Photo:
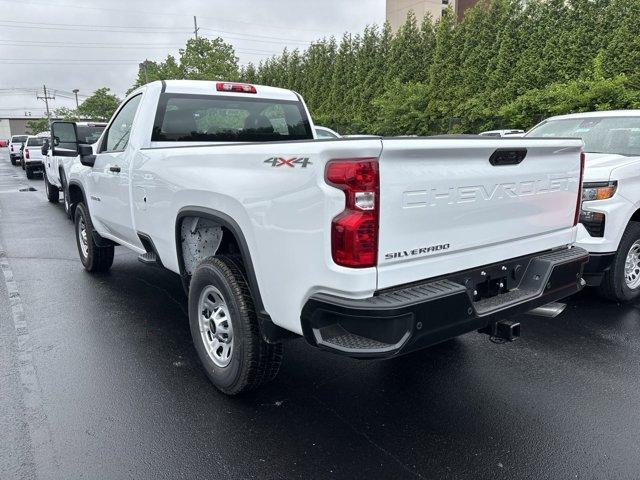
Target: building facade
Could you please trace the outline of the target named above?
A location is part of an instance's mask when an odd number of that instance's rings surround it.
[[[434,21],[438,20],[447,8],[451,7],[460,21],[464,16],[464,11],[475,5],[479,0],[422,0],[418,1],[414,0],[386,0],[386,19],[390,24],[393,31],[395,32],[405,23],[408,12],[413,10],[419,22],[429,13]]]

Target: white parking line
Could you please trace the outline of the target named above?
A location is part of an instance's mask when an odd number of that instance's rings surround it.
[[[42,393],[34,362],[28,325],[26,321],[22,302],[14,276],[5,250],[0,242],[0,268],[3,273],[2,277],[7,288],[12,315],[11,319],[16,333],[16,350],[18,362],[18,369],[23,389],[23,396],[25,407],[24,421],[27,423],[30,437],[32,454],[35,462],[36,478],[46,479],[57,478],[58,465],[47,418],[42,404]]]

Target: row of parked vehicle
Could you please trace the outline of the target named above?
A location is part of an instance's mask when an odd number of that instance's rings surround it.
[[[555,316],[563,309],[557,302],[589,284],[614,301],[634,301],[640,292],[640,112],[626,111],[585,113],[548,119],[525,134],[419,138],[341,137],[336,133],[314,125],[304,102],[295,92],[269,87],[225,82],[165,81],[144,85],[130,94],[106,126],[55,121],[43,151],[47,200],[57,204],[61,191],[73,222],[80,261],[89,273],[109,271],[118,245],[138,253],[140,261],[178,273],[187,294],[192,338],[204,369],[216,388],[233,395],[259,386],[277,375],[285,341],[301,336],[313,347],[357,358],[387,358],[415,351],[474,330],[509,341],[519,336],[519,324],[509,319],[516,314]]]

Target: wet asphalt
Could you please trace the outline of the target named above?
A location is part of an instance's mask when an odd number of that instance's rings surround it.
[[[513,344],[497,345],[475,332],[422,352],[389,361],[357,361],[316,351],[299,339],[287,344],[283,366],[277,380],[260,390],[236,399],[217,393],[201,370],[191,343],[184,296],[176,275],[138,263],[135,255],[120,247],[110,274],[95,276],[85,273],[79,261],[72,226],[61,207],[47,203],[41,178],[29,182],[21,169],[10,165],[5,148],[0,153],[0,286],[0,479],[172,479],[176,478],[345,479],[631,479],[640,478],[640,311],[637,305],[622,306],[601,301],[589,292],[568,300],[568,308],[557,320],[523,317],[523,337]],[[33,187],[37,191],[19,192],[22,187]]]

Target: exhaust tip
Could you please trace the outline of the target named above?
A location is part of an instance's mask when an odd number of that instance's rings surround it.
[[[567,305],[563,303],[555,302],[536,308],[526,313],[530,315],[538,316],[548,318],[554,318],[561,314],[565,309]]]

